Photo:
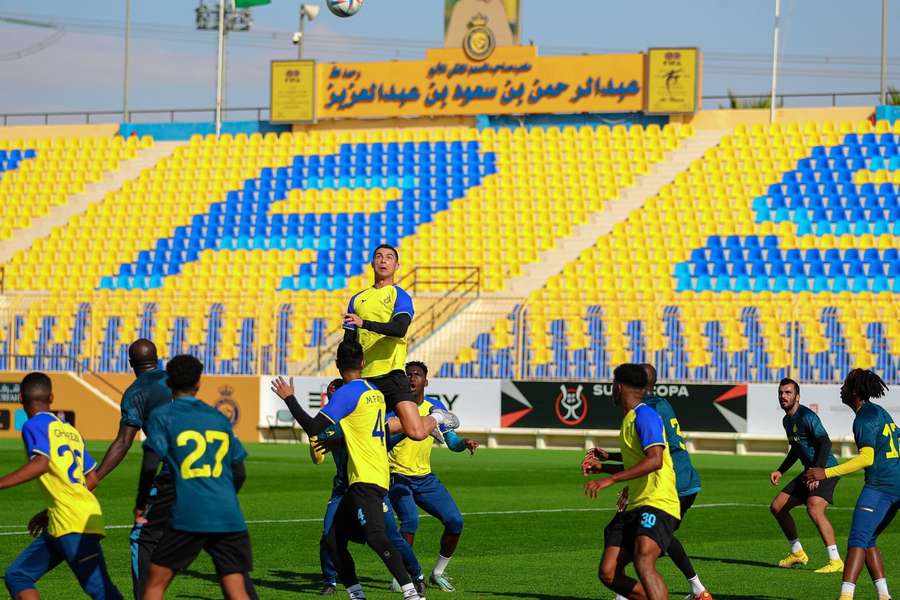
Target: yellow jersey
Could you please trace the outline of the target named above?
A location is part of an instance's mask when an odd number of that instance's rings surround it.
[[[418,441],[406,438],[399,442],[391,451],[389,455],[390,467],[391,472],[409,476],[423,476],[431,473],[430,457],[435,439],[431,436],[427,436],[424,440]],[[420,415],[427,416],[433,404],[426,398],[418,407]]]
[[[386,405],[382,392],[364,380],[356,380],[344,385],[336,391],[331,400],[320,410],[334,423],[339,423],[344,435],[349,457],[347,468],[350,486],[356,483],[367,483],[376,485],[386,490],[389,488],[389,468],[385,434]]]
[[[625,469],[629,469],[644,459],[646,449],[655,446],[663,446],[663,464],[661,468],[642,477],[628,482],[628,509],[644,506],[652,506],[667,513],[680,520],[681,514],[676,484],[676,477],[671,457],[666,440],[662,420],[656,411],[648,405],[641,403],[625,415],[620,432],[620,445]]]
[[[71,533],[104,535],[104,525],[99,501],[85,485],[85,475],[96,467],[95,461],[88,453],[81,435],[76,429],[51,413],[41,412],[28,419],[21,430],[29,460],[38,455],[47,457],[50,469],[38,479],[38,483],[47,501],[49,522],[46,533],[57,538]]]
[[[370,287],[354,295],[349,302],[347,313],[358,315],[362,320],[388,324],[396,315],[407,314],[412,319],[414,312],[411,297],[401,288],[394,284],[380,288]],[[358,340],[364,351],[365,363],[362,376],[366,378],[382,376],[395,370],[405,370],[407,347],[407,339],[386,336],[359,327],[358,332]],[[344,325],[351,330],[353,326]]]

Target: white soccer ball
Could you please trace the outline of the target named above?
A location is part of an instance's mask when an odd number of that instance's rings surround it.
[[[364,0],[327,0],[327,5],[330,11],[335,15],[339,17],[349,17],[355,15],[361,8]]]

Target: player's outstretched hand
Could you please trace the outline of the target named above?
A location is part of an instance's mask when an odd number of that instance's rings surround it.
[[[617,512],[623,512],[627,509],[629,495],[628,488],[626,487],[619,492],[617,496]]]
[[[476,451],[479,446],[478,442],[474,440],[466,438],[464,441],[466,449],[469,451],[470,455],[474,455]]]
[[[28,531],[32,537],[38,537],[45,531],[48,525],[49,519],[47,509],[38,513],[31,518],[28,524]]]
[[[811,468],[806,470],[804,474],[804,481],[808,483],[821,481],[826,479],[825,474],[825,469],[821,468]]]
[[[773,471],[770,475],[770,481],[773,486],[777,486],[779,483],[781,479],[783,474],[779,471],[775,470],[777,471]]]
[[[149,522],[145,515],[146,510],[142,508],[135,508],[134,513],[134,518],[135,524],[143,525]]]
[[[283,400],[295,394],[293,383],[293,378],[291,377],[287,383],[281,376],[277,376],[272,382],[271,390]]]
[[[587,476],[591,474],[598,474],[603,472],[603,464],[599,461],[593,458],[585,458],[581,466],[583,475]]]
[[[345,313],[343,320],[344,325],[350,325],[354,326],[358,328],[362,327],[363,321],[358,315],[350,313]]]
[[[607,478],[592,480],[584,485],[585,496],[586,495],[592,498],[596,498],[599,492],[611,486],[616,482],[611,478],[607,477]]]
[[[601,462],[607,461],[609,458],[609,454],[606,450],[599,448],[594,447],[588,450],[585,455],[585,460],[591,458]]]

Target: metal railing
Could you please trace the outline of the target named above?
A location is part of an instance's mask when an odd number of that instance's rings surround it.
[[[172,108],[128,110],[126,114],[121,110],[54,111],[42,112],[18,112],[0,113],[0,124],[5,125],[61,124],[80,123],[117,123],[121,122],[140,123],[210,122],[214,120],[215,109],[210,107],[204,108]],[[779,106],[787,106],[788,102],[797,101],[796,106],[808,105],[811,100],[822,100],[825,105],[838,106],[840,100],[848,99],[853,100],[870,99],[872,107],[879,102],[880,92],[831,92],[783,93],[775,95]],[[223,109],[223,120],[249,119],[261,121],[268,120],[270,113],[270,106],[262,107],[240,107]],[[757,94],[742,94],[733,96],[736,100],[752,100],[769,99],[769,94],[764,92]],[[726,95],[704,95],[703,102],[729,101],[733,97]]]
[[[715,382],[771,382],[787,376],[809,383],[838,383],[852,366],[873,368],[890,384],[900,383],[900,322],[896,305],[864,298],[827,304],[798,294],[784,295],[778,304],[716,297],[702,301],[681,299],[673,306],[650,296],[621,301],[597,298],[595,305],[585,306],[576,289],[542,302],[495,298],[481,294],[481,272],[475,267],[423,267],[410,272],[398,283],[411,291],[418,309],[408,334],[411,357],[427,346],[432,369],[438,374],[445,363],[452,364],[462,351],[471,355],[464,365],[454,365],[454,376],[529,379],[607,379],[618,362],[653,362],[664,380]],[[336,315],[314,315],[301,318],[289,295],[230,293],[180,295],[175,312],[192,306],[192,315],[173,315],[162,325],[159,305],[151,301],[113,311],[103,306],[112,300],[108,291],[81,296],[58,320],[60,297],[32,293],[0,294],[0,370],[57,370],[100,373],[129,371],[126,346],[137,336],[156,340],[161,358],[184,352],[198,356],[211,374],[317,373],[329,367],[342,334]],[[446,326],[446,342],[436,352],[428,337]],[[299,341],[307,360],[292,363]],[[480,310],[459,313],[476,299]]]

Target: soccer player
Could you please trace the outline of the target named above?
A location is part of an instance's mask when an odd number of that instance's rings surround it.
[[[138,339],[129,346],[129,361],[137,379],[124,391],[121,402],[121,420],[116,438],[111,444],[96,471],[98,482],[117,467],[128,453],[138,432],[142,430],[147,434],[146,426],[154,410],[172,402],[172,391],[166,384],[167,373],[158,364],[157,349],[151,340]],[[132,551],[132,578],[134,599],[139,600],[143,599],[143,586],[149,574],[150,566],[150,556],[167,528],[169,515],[175,495],[174,480],[168,468],[164,466],[154,482],[148,506],[136,506],[134,513],[135,523],[130,536]]]
[[[882,397],[888,388],[875,372],[855,368],[846,377],[840,391],[841,401],[854,411],[853,431],[859,455],[839,465],[827,468],[813,467],[806,471],[806,481],[825,483],[834,478],[865,469],[865,484],[856,503],[848,543],[847,560],[843,572],[840,600],[852,600],[859,575],[865,562],[876,589],[879,600],[890,600],[881,554],[876,544],[878,535],[888,527],[900,508],[900,431],[889,413],[871,400]]]
[[[654,409],[662,419],[666,439],[676,475],[676,484],[680,505],[680,519],[682,523],[687,512],[694,503],[701,489],[700,477],[693,465],[679,426],[678,420],[670,403],[653,392],[657,379],[657,371],[653,365],[646,363],[642,365],[648,378],[644,399],[644,403]],[[673,537],[668,550],[669,556],[691,585],[693,600],[712,600],[712,597],[700,580],[683,546],[677,537]]]
[[[655,565],[657,559],[667,551],[679,525],[680,507],[673,464],[666,442],[662,419],[653,409],[642,402],[647,383],[647,373],[638,364],[621,364],[614,371],[613,398],[623,415],[620,436],[621,455],[610,455],[609,460],[621,460],[622,464],[603,463],[595,458],[582,468],[585,473],[608,473],[609,477],[590,481],[585,486],[585,493],[591,497],[620,481],[629,481],[627,510],[617,513],[604,531],[605,547],[599,570],[600,579],[606,587],[624,597],[657,600],[668,600],[668,590]],[[633,561],[640,582],[625,574],[625,567]]]
[[[420,416],[404,370],[405,366],[407,347],[406,335],[414,313],[412,301],[409,295],[394,283],[396,271],[399,265],[399,254],[393,246],[382,244],[375,249],[371,265],[374,273],[374,285],[358,293],[351,298],[344,318],[345,340],[359,342],[364,349],[365,361],[362,376],[383,393],[388,411],[394,412],[399,419],[405,434],[413,440],[423,440],[442,422],[432,422],[433,415]]]
[[[172,507],[169,526],[152,553],[149,577],[145,587],[144,600],[161,600],[176,573],[188,567],[203,549],[212,559],[225,597],[231,600],[251,600],[249,573],[252,569],[252,548],[237,494],[246,478],[244,460],[247,454],[239,439],[235,436],[230,422],[222,413],[197,398],[203,369],[202,363],[193,356],[178,355],[166,364],[167,380],[175,400],[155,410],[149,420],[139,487],[138,507],[145,503],[161,460],[165,461],[175,478],[175,501]]]
[[[801,472],[785,486],[772,502],[770,508],[791,546],[790,554],[778,563],[778,567],[789,568],[799,565],[806,565],[809,559],[800,542],[796,525],[789,511],[804,504],[810,517],[816,526],[829,556],[829,562],[814,572],[819,573],[840,572],[844,566],[837,549],[833,527],[826,515],[826,509],[832,503],[838,477],[822,483],[806,484]],[[800,403],[800,390],[797,382],[786,377],[779,383],[778,400],[785,413],[782,422],[791,448],[781,465],[770,474],[771,485],[778,485],[784,475],[799,458],[804,468],[833,466],[838,463],[831,451],[831,441],[817,414]]]
[[[324,583],[319,595],[332,595],[336,593],[337,571],[327,545],[327,537],[334,523],[335,514],[342,498],[346,495],[348,475],[347,470],[348,456],[345,444],[330,445],[328,450],[332,455],[336,468],[331,495],[326,508],[323,525],[323,533],[320,543],[320,562]],[[384,515],[387,537],[400,554],[419,595],[424,599],[425,591],[425,582],[419,563],[411,547],[398,531],[393,510],[387,494],[384,498],[386,511]],[[339,425],[335,424],[330,426],[310,441],[311,458],[315,464],[321,464],[324,460],[324,454],[316,448],[320,440],[343,440],[343,433]],[[327,387],[326,395],[329,400],[344,383],[342,379],[334,379]]]
[[[418,600],[419,596],[398,552],[386,535],[384,518],[385,506],[383,500],[389,486],[389,468],[387,455],[385,418],[387,410],[382,392],[363,379],[364,355],[362,346],[355,341],[345,340],[338,346],[336,359],[337,367],[345,384],[335,392],[330,402],[313,418],[297,402],[292,384],[279,377],[272,382],[272,391],[284,400],[288,408],[309,437],[317,436],[330,426],[339,422],[343,432],[348,454],[349,485],[336,510],[335,521],[327,537],[328,549],[335,560],[337,572],[351,599],[355,600],[366,598],[357,576],[354,561],[348,550],[349,542],[365,543],[376,552],[392,575],[400,583],[404,598]]]
[[[390,498],[400,520],[400,532],[409,544],[413,544],[419,521],[417,506],[436,518],[443,524],[444,530],[441,538],[439,555],[429,578],[431,584],[449,593],[456,590],[444,572],[458,544],[463,526],[463,517],[447,488],[432,472],[430,460],[434,439],[430,437],[420,441],[404,438],[390,452],[391,479]],[[406,364],[406,374],[420,414],[427,415],[432,408],[447,410],[437,398],[425,398],[428,369],[423,362],[413,361]],[[448,447],[452,452],[463,452],[468,450],[473,456],[479,445],[475,440],[461,438],[452,430],[443,435]]]
[[[22,429],[28,462],[17,470],[0,478],[0,489],[10,488],[36,479],[49,503],[47,510],[35,516],[29,524],[29,530],[38,537],[22,552],[6,570],[4,580],[11,597],[20,600],[39,600],[36,582],[63,561],[69,565],[85,593],[92,599],[121,600],[121,595],[110,579],[102,552],[101,541],[104,536],[104,523],[99,503],[91,491],[98,481],[95,472],[96,463],[87,451],[83,438],[77,430],[48,411],[53,400],[51,379],[43,373],[33,372],[25,376],[20,385],[20,400],[28,417]]]

